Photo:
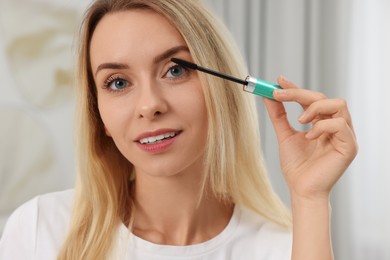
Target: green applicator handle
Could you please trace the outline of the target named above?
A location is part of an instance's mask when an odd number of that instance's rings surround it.
[[[244,80],[248,83],[244,86],[244,91],[250,92],[250,93],[265,97],[270,99],[274,99],[273,95],[273,91],[276,89],[282,89],[279,85],[268,82],[261,79],[258,79],[251,76],[246,76],[248,77]]]
[[[261,96],[274,100],[273,93],[274,89],[281,89],[280,85],[275,84],[259,79],[249,76],[244,80],[225,74],[203,67],[199,66],[198,65],[181,59],[175,58],[171,58],[171,61],[182,66],[195,70],[197,70],[219,77],[243,85],[244,91]]]

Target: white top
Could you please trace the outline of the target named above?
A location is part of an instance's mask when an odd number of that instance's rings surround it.
[[[155,244],[144,240],[129,232],[125,225],[120,225],[118,235],[118,250],[122,253],[114,259],[161,260],[183,259],[190,260],[225,260],[230,259],[271,260],[286,260],[291,259],[292,236],[290,232],[280,228],[272,223],[268,222],[258,215],[249,210],[236,205],[232,218],[224,230],[218,235],[212,239],[203,243],[187,246],[169,246]],[[73,189],[68,191],[52,193],[37,197],[26,203],[17,209],[8,220],[2,237],[0,241],[0,260],[55,260],[59,250],[66,236],[73,198]]]

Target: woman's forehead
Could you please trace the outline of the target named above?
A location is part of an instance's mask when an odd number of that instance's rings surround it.
[[[104,16],[97,26],[92,36],[90,50],[91,63],[93,67],[97,63],[105,62],[109,59],[119,60],[126,57],[139,58],[146,58],[154,54],[161,53],[164,49],[168,49],[174,46],[182,45],[186,45],[184,40],[179,32],[166,18],[161,15],[149,10],[142,10],[137,9],[111,13]]]

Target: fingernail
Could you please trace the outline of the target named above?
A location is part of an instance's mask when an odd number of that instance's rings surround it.
[[[287,91],[283,89],[275,89],[274,92],[274,94],[279,95],[286,95]]]
[[[316,137],[315,133],[311,130],[309,130],[305,135],[306,138],[308,139],[312,139],[316,138]]]
[[[304,119],[306,115],[305,113],[304,113],[300,115],[298,119],[301,123]]]
[[[307,139],[311,139],[313,135],[314,134],[310,131],[308,131],[305,135],[305,136]]]
[[[279,78],[281,80],[285,82],[289,82],[285,76],[284,75],[280,75]]]

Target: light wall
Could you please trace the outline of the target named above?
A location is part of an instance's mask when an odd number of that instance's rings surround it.
[[[74,182],[74,153],[73,130],[74,101],[73,94],[74,88],[73,79],[75,48],[74,44],[77,33],[81,15],[88,1],[74,0],[70,1],[38,0],[0,0],[0,143],[0,234],[7,217],[17,206],[36,195],[52,191],[66,189],[72,187]]]

